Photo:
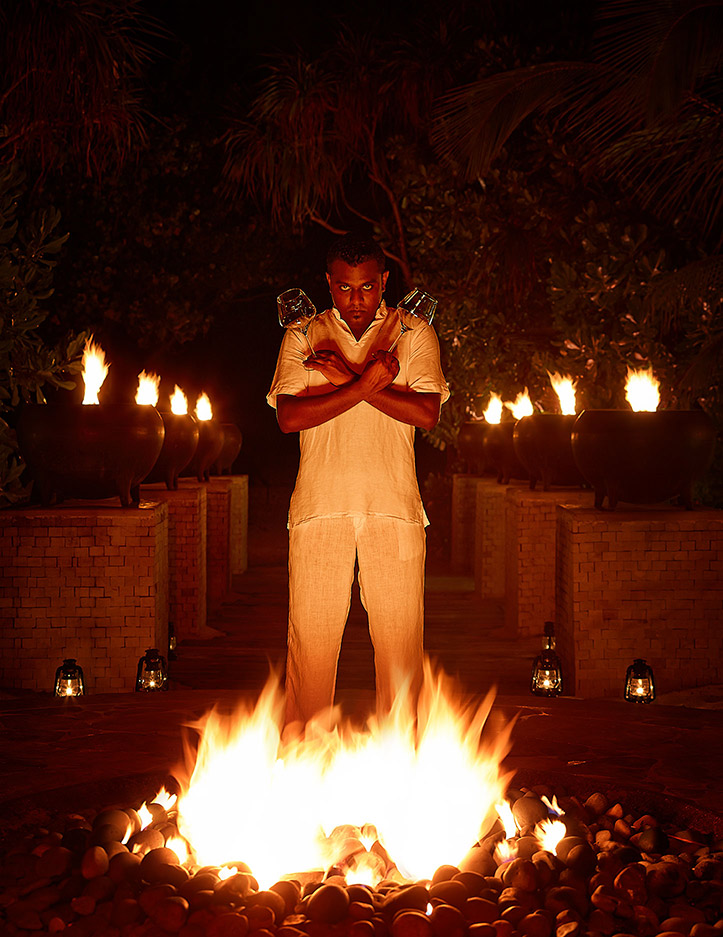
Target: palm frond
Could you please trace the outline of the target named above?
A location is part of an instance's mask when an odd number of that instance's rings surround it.
[[[693,262],[677,270],[653,277],[647,290],[644,306],[646,316],[652,321],[658,321],[665,329],[671,326],[680,315],[689,314],[696,308],[701,317],[713,318],[723,302],[723,255],[714,255]]]
[[[488,77],[456,89],[442,96],[435,110],[435,121],[432,133],[433,144],[442,157],[461,160],[466,166],[468,178],[474,178],[485,175],[513,132],[537,109],[549,110],[568,101],[575,89],[588,84],[597,70],[591,63],[577,62],[556,62],[526,67]]]

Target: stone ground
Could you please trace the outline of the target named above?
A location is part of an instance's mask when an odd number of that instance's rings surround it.
[[[252,487],[250,509],[249,570],[234,581],[232,593],[210,622],[214,631],[206,639],[182,642],[170,667],[171,691],[160,695],[100,694],[65,702],[44,694],[0,693],[0,833],[10,834],[24,825],[44,823],[54,811],[96,809],[115,803],[136,804],[151,796],[182,762],[185,738],[195,738],[186,727],[216,705],[230,712],[244,701],[252,702],[268,679],[270,667],[283,663],[286,624],[285,517],[288,492]],[[676,817],[685,825],[723,833],[723,689],[716,687],[672,695],[645,707],[618,700],[540,699],[527,691],[531,664],[540,640],[515,641],[506,635],[501,604],[479,602],[470,579],[451,575],[439,553],[428,561],[426,609],[426,644],[430,656],[459,681],[460,693],[481,697],[494,688],[497,695],[485,731],[494,734],[513,721],[511,748],[503,764],[516,784],[548,784],[557,792],[587,794],[597,789]],[[356,592],[340,658],[337,700],[350,717],[361,720],[373,704],[373,662],[364,614]]]

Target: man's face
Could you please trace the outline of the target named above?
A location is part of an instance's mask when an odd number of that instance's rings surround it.
[[[334,305],[357,339],[363,334],[373,319],[380,304],[388,276],[388,272],[382,272],[376,260],[369,260],[355,266],[338,259],[333,261],[327,277]]]

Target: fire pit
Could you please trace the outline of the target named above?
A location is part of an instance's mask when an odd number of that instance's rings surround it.
[[[493,809],[476,837],[454,862],[443,862],[424,875],[408,874],[376,824],[339,823],[320,838],[331,850],[321,866],[280,874],[298,860],[296,832],[303,829],[308,802],[298,785],[304,754],[286,749],[284,762],[278,761],[278,734],[266,735],[267,718],[276,701],[271,697],[246,716],[244,731],[208,717],[198,751],[199,780],[205,783],[210,738],[223,746],[227,777],[219,779],[236,790],[236,800],[220,807],[232,825],[241,816],[248,832],[233,858],[201,864],[189,836],[189,817],[208,800],[208,787],[194,807],[193,777],[178,798],[164,789],[147,800],[58,818],[49,826],[11,847],[0,864],[0,924],[3,934],[60,933],[114,937],[234,937],[255,933],[260,937],[373,937],[539,937],[607,935],[718,937],[722,910],[723,850],[713,831],[690,832],[668,816],[596,791],[580,796],[540,785],[476,790],[481,799],[495,795]],[[425,854],[430,833],[460,822],[454,790],[404,790],[406,798],[420,794],[428,807],[410,828]],[[406,804],[389,789],[406,760],[407,746],[386,745],[385,784],[376,784],[393,811],[405,813]],[[340,775],[333,765],[323,796],[344,794],[347,806],[367,790],[366,778],[357,774],[360,762],[353,759],[346,777],[353,787],[339,789]],[[295,820],[281,845],[273,840],[277,816],[258,809],[271,785],[278,795],[287,783],[290,802],[276,801],[278,812]],[[462,719],[462,743],[478,742],[485,707]],[[424,732],[416,741],[416,770],[445,767],[435,751],[427,764]],[[308,746],[328,755],[330,736],[308,737]],[[447,750],[451,780],[458,775],[455,746]],[[247,770],[237,775],[228,756],[233,749]],[[208,841],[229,831],[218,827],[199,834]],[[442,709],[433,734],[438,735],[447,716]],[[265,844],[267,848],[251,860],[246,854]],[[256,770],[259,764],[270,764],[272,773]]]
[[[221,451],[214,462],[212,467],[213,473],[219,475],[229,473],[231,468],[241,449],[242,443],[242,434],[238,427],[233,423],[224,422],[220,424],[221,429],[223,436],[223,443]]]
[[[224,444],[224,435],[221,424],[213,419],[213,410],[208,396],[204,393],[197,400],[195,411],[199,429],[199,437],[195,452],[183,475],[195,476],[199,482],[209,481],[211,467],[221,454]]]

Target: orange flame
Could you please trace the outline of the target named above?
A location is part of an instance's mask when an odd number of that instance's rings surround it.
[[[271,678],[253,710],[241,710],[229,719],[212,710],[195,727],[201,735],[190,778],[178,802],[178,826],[200,864],[225,865],[238,858],[247,863],[263,888],[286,875],[322,870],[345,863],[352,874],[379,881],[386,874],[388,853],[406,878],[430,878],[441,863],[458,863],[495,822],[494,804],[501,800],[506,781],[498,769],[510,742],[507,728],[483,745],[480,738],[492,701],[491,695],[482,703],[460,707],[453,699],[451,684],[426,664],[423,689],[416,706],[408,687],[401,688],[390,713],[370,718],[365,732],[346,725],[309,722],[301,739],[282,739],[283,695],[276,680]],[[378,835],[370,850],[361,839]],[[427,809],[430,802],[437,805],[432,813]]]
[[[511,839],[517,834],[518,830],[510,804],[506,801],[502,801],[494,806],[504,827],[506,839]]]
[[[547,819],[536,825],[534,833],[542,849],[554,855],[558,844],[567,834],[567,829],[564,823],[558,820],[551,820]]]
[[[512,839],[507,839],[499,842],[495,848],[494,857],[498,864],[499,865],[509,861],[517,856],[518,849],[516,840]]]
[[[528,392],[527,387],[523,391],[518,394],[514,402],[507,401],[504,405],[511,410],[516,421],[526,416],[532,415],[534,411]]]
[[[175,853],[181,865],[188,862],[191,856],[188,844],[181,836],[173,836],[168,839],[165,845]]]
[[[563,376],[555,372],[547,372],[559,400],[561,413],[565,415],[574,415],[576,411],[576,385],[569,376]]]
[[[159,394],[160,376],[152,372],[148,373],[143,370],[138,376],[138,386],[135,398],[135,402],[140,405],[144,405],[155,406],[158,401]]]
[[[203,421],[207,421],[213,419],[213,413],[211,403],[208,396],[204,391],[197,399],[195,410],[195,414],[198,420]]]
[[[634,412],[647,411],[651,412],[657,410],[659,402],[659,382],[654,376],[651,366],[646,369],[635,370],[628,367],[626,383],[626,398]]]
[[[489,423],[495,424],[500,423],[501,419],[503,406],[501,398],[494,392],[491,395],[488,405],[484,412],[484,419]]]
[[[179,386],[175,384],[174,393],[170,396],[170,404],[172,413],[178,415],[185,415],[188,411],[188,406],[187,397]]]
[[[109,366],[106,362],[104,350],[98,345],[93,343],[93,339],[91,335],[86,341],[84,348],[82,377],[85,385],[85,392],[82,404],[87,405],[99,405],[98,393],[108,373]]]

